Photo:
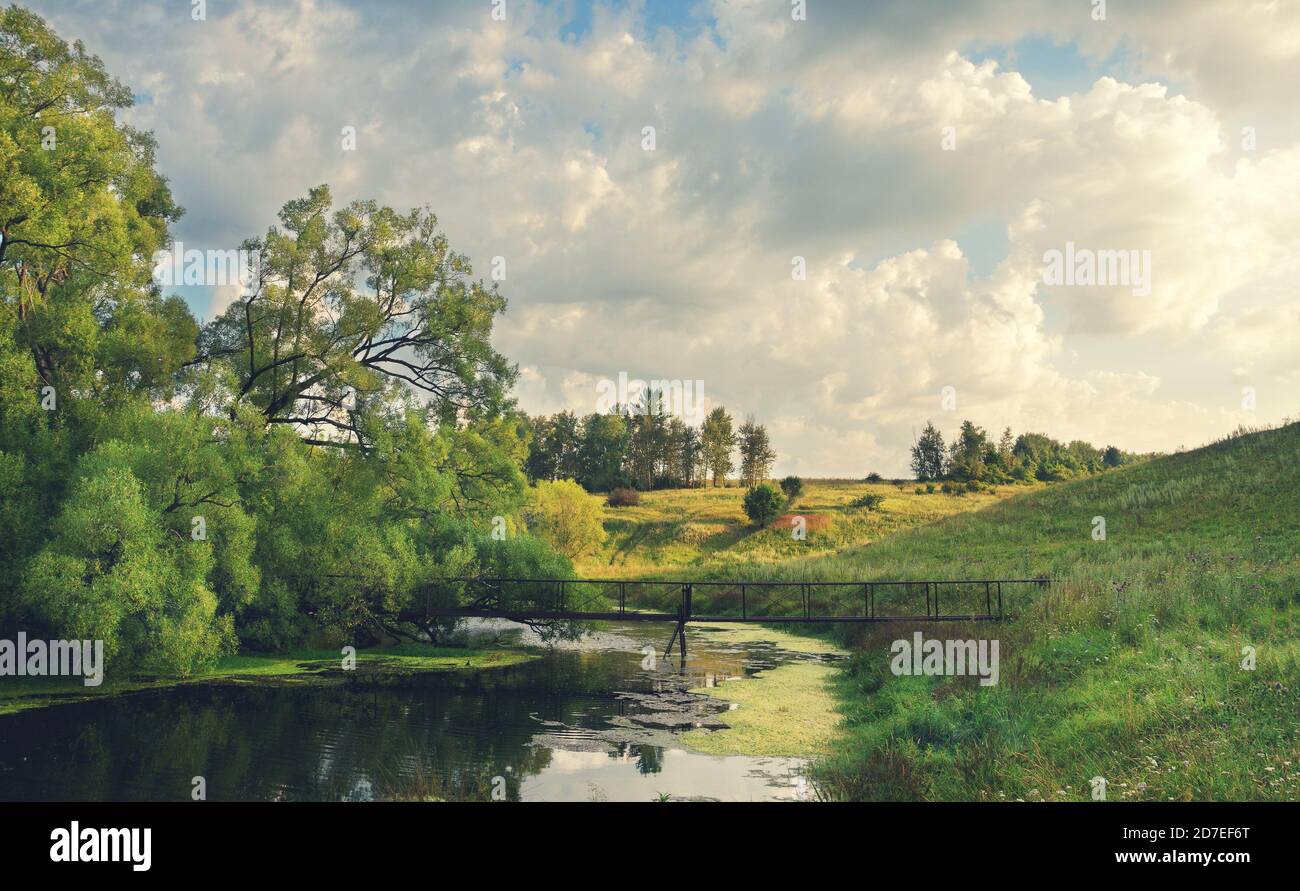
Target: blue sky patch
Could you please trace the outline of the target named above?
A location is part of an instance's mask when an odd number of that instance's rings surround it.
[[[1087,92],[1098,79],[1108,75],[1120,80],[1135,82],[1154,79],[1141,76],[1135,61],[1123,42],[1104,60],[1081,54],[1076,41],[1058,42],[1044,34],[1022,39],[1013,44],[965,48],[962,54],[977,64],[988,59],[998,61],[1000,71],[1018,71],[1031,86],[1036,97],[1043,99],[1054,100],[1066,95]]]

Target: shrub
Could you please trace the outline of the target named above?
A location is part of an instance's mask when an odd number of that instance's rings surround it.
[[[743,504],[745,512],[751,521],[760,526],[765,526],[774,520],[782,511],[785,505],[785,497],[779,489],[770,483],[764,482],[750,489],[745,496]]]
[[[921,495],[925,494],[925,490],[921,486],[917,485],[914,490],[916,495]]]
[[[556,482],[540,481],[529,493],[529,501],[525,511],[525,518],[530,531],[547,543],[558,552],[571,560],[596,549],[605,541],[606,535],[601,520],[599,502],[587,494],[577,483],[570,480]]]
[[[864,508],[871,511],[879,510],[885,498],[881,495],[873,493],[867,493],[852,502],[851,506],[857,508]]]
[[[638,490],[628,487],[619,487],[612,490],[607,497],[607,505],[611,507],[618,507],[635,506],[639,504],[640,496]]]
[[[870,483],[878,483],[883,481],[882,477],[879,473],[875,472],[871,472],[866,476],[866,481]]]
[[[780,487],[788,499],[792,501],[803,493],[804,486],[802,481],[799,477],[791,475],[781,480]]]
[[[933,494],[935,491],[935,485],[932,483],[926,483],[925,490],[927,494]]]

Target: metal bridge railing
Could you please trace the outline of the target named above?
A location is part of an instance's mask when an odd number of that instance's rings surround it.
[[[862,622],[916,620],[943,621],[999,621],[1008,617],[1008,596],[1030,585],[1045,588],[1051,579],[925,580],[838,582],[720,581],[493,578],[479,577],[443,579],[426,589],[426,616],[485,615],[547,619],[627,619],[734,622]]]

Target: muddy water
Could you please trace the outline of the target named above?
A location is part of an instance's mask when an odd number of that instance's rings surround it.
[[[542,657],[522,665],[479,672],[429,672],[378,685],[362,678],[336,683],[197,684],[0,716],[0,800],[188,800],[195,776],[204,777],[208,800],[362,800],[422,797],[476,799],[503,796],[509,800],[789,800],[802,796],[801,759],[703,755],[684,748],[676,734],[688,728],[725,726],[727,703],[684,691],[718,684],[797,659],[818,658],[780,650],[770,644],[726,644],[708,630],[691,630],[687,671],[681,674],[677,659],[650,658],[651,647],[661,653],[671,627],[655,623],[604,624],[582,642],[539,651]]]

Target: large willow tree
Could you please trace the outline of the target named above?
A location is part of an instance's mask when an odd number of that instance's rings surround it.
[[[325,626],[355,641],[382,635],[428,638],[445,630],[423,620],[431,580],[462,572],[560,574],[567,563],[526,535],[498,542],[485,535],[494,516],[516,514],[523,502],[524,425],[507,396],[515,371],[490,345],[491,326],[506,304],[449,246],[428,210],[402,214],[366,201],[334,209],[326,186],[288,203],[265,236],[247,243],[257,273],[247,292],[201,331],[181,298],[167,295],[152,278],[154,252],[171,246],[169,227],[181,214],[155,164],[153,140],[116,120],[131,96],[80,44],[66,44],[38,17],[12,6],[0,18],[0,637],[21,628],[36,636],[104,639],[110,663],[186,672],[237,645],[281,648]]]

